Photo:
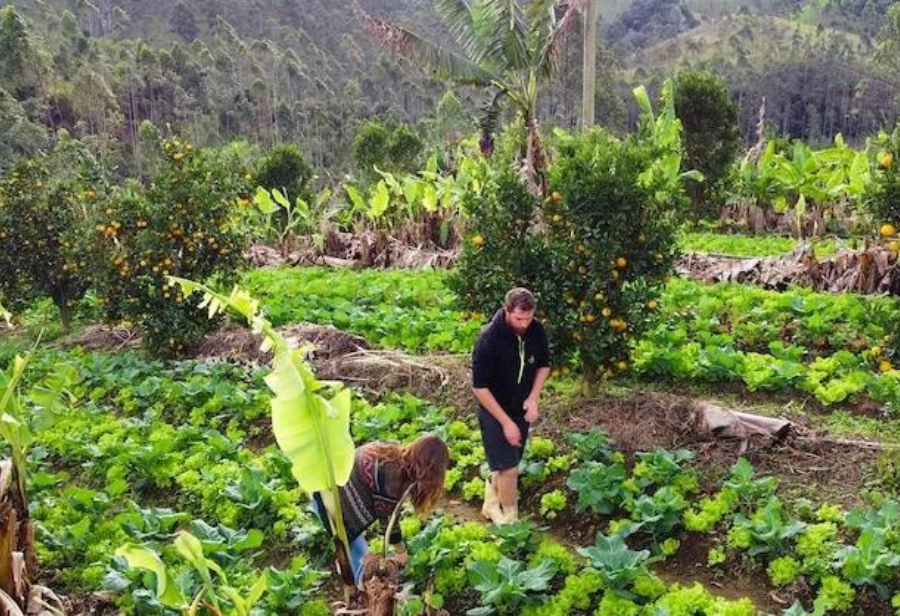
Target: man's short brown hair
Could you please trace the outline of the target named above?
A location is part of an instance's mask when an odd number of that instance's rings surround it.
[[[532,292],[525,288],[521,287],[517,287],[508,291],[505,297],[504,304],[504,308],[509,312],[518,309],[525,311],[531,311],[535,309],[536,303],[536,299]]]

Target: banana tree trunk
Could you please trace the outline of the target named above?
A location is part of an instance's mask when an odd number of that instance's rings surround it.
[[[543,145],[537,121],[533,113],[526,116],[526,140],[524,156],[520,170],[520,176],[525,185],[535,196],[542,197],[547,194],[547,183],[546,172],[548,165],[547,155]],[[546,235],[549,229],[544,220],[542,207],[537,207],[534,211],[531,224],[531,233],[537,236]]]
[[[16,613],[8,605],[8,599],[12,599],[22,610],[26,609],[31,583],[36,574],[36,561],[34,543],[34,530],[28,515],[25,496],[22,492],[21,484],[16,475],[15,467],[10,460],[3,460],[0,464],[0,588],[7,597],[6,601],[0,602],[0,614]]]
[[[596,60],[597,34],[599,15],[599,0],[588,0],[584,15],[583,63],[582,104],[582,130],[589,131],[595,124],[596,77]]]
[[[521,171],[522,179],[534,195],[545,196],[547,188],[546,173],[548,164],[547,155],[540,134],[538,123],[534,113],[528,113],[525,118],[526,130],[526,140],[524,156]]]

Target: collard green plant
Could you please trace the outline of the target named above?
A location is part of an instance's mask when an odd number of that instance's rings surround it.
[[[587,558],[589,567],[597,571],[603,580],[604,587],[627,597],[634,597],[627,589],[639,577],[649,575],[648,565],[654,562],[648,550],[631,550],[625,542],[625,538],[619,534],[608,536],[598,533],[594,546],[578,549],[579,554]]]
[[[488,616],[492,614],[518,614],[523,606],[537,600],[537,594],[549,589],[550,582],[559,569],[553,560],[545,559],[536,566],[530,567],[523,563],[503,557],[499,562],[479,561],[472,563],[468,568],[470,582],[475,590],[481,593],[481,607],[470,609],[465,613],[469,616]]]
[[[607,465],[595,462],[588,462],[573,470],[567,481],[567,486],[577,494],[576,510],[580,512],[589,511],[603,515],[608,515],[617,509],[621,504],[625,495],[622,483],[625,479],[626,473],[624,466],[618,462]]]

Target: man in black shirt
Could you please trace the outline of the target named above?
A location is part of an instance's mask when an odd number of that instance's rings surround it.
[[[514,522],[518,517],[517,491],[518,469],[524,450],[530,426],[539,416],[538,399],[550,372],[549,353],[546,335],[541,323],[534,319],[535,299],[531,292],[523,288],[514,288],[507,293],[503,306],[483,330],[474,350],[472,372],[474,393],[479,405],[479,422],[491,476],[486,485],[485,502],[481,513],[496,523]]]

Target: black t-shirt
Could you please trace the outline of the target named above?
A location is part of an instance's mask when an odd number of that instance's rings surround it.
[[[487,388],[507,414],[511,417],[520,417],[524,414],[523,405],[533,386],[538,368],[549,367],[549,351],[546,335],[543,327],[539,321],[534,320],[521,338],[505,324],[505,311],[501,308],[482,332],[473,352],[472,374],[474,388]]]

